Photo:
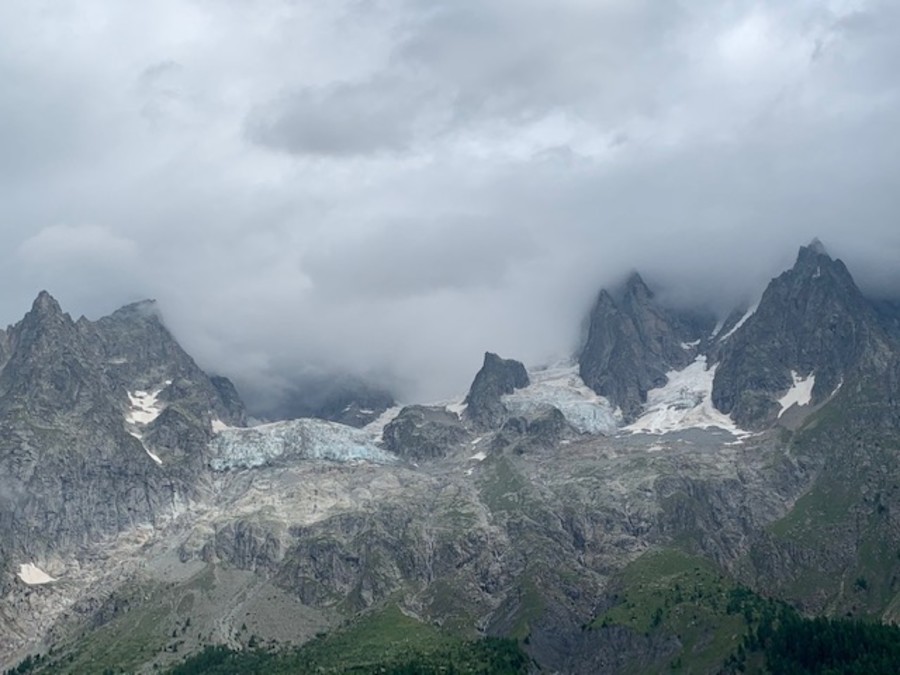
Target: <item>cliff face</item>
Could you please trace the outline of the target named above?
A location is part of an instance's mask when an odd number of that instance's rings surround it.
[[[155,525],[199,494],[198,474],[202,471],[213,418],[242,423],[243,407],[231,388],[220,380],[218,386],[198,368],[163,326],[152,304],[133,305],[97,322],[73,321],[45,291],[36,300],[30,312],[6,333],[0,375],[0,541],[5,558],[24,561],[66,555],[81,547],[142,525]]]
[[[738,423],[751,428],[760,428],[773,424],[782,410],[778,400],[800,380],[812,379],[810,404],[816,405],[826,401],[843,383],[860,376],[874,363],[887,360],[892,350],[890,337],[880,324],[873,306],[863,297],[843,263],[828,256],[820,245],[801,248],[795,265],[770,283],[762,297],[757,309],[724,345],[714,384],[713,401],[721,411],[731,414]]]
[[[485,356],[483,365],[475,377],[465,402],[467,406],[465,413],[466,419],[479,428],[488,430],[499,428],[509,414],[501,400],[502,396],[528,386],[529,378],[523,363],[510,359],[503,359],[493,353],[487,352]]]
[[[667,381],[666,372],[685,368],[701,351],[701,347],[715,323],[714,319],[701,313],[679,312],[662,307],[639,275],[635,273],[615,295],[605,290],[601,292],[590,316],[587,340],[579,356],[580,375],[586,384],[621,409],[626,422],[633,421],[639,414],[650,390],[664,385]]]

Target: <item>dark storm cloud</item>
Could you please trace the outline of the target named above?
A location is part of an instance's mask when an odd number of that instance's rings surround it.
[[[98,315],[142,296],[156,297],[179,339],[208,368],[233,376],[260,399],[311,369],[367,374],[393,383],[404,398],[439,398],[464,390],[488,348],[532,363],[572,353],[583,318],[599,287],[637,267],[673,303],[704,304],[720,311],[753,298],[794,256],[798,246],[819,235],[872,293],[900,295],[899,175],[900,171],[900,15],[892,3],[872,1],[690,3],[635,0],[393,2],[261,3],[164,0],[151,8],[97,0],[66,6],[20,1],[0,5],[0,229],[0,311],[7,322],[16,320],[45,286],[74,314]]]

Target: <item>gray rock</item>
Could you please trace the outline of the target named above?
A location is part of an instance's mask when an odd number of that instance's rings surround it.
[[[407,406],[402,409],[397,417],[386,426],[383,432],[384,445],[389,451],[407,460],[417,461],[444,457],[453,449],[462,444],[468,437],[468,433],[457,415],[442,408],[422,406]]]
[[[163,325],[151,302],[132,305],[98,321],[72,320],[49,294],[42,291],[23,320],[3,333],[0,385],[0,535],[4,557],[20,561],[53,554],[61,557],[91,542],[146,524],[156,524],[180,504],[196,496],[213,415],[237,425],[243,419],[243,408],[235,392],[221,379],[215,385],[183,350]],[[160,387],[167,379],[173,382],[159,394],[167,409],[142,431],[143,443],[126,430],[129,391]],[[162,467],[147,452],[155,447],[164,457]]]
[[[589,387],[621,408],[626,422],[633,421],[640,413],[648,391],[664,385],[667,381],[666,371],[683,369],[696,358],[714,322],[712,317],[702,313],[678,312],[659,305],[639,274],[633,273],[615,296],[606,290],[601,292],[590,315],[587,339],[579,357],[580,376]]]
[[[816,376],[812,393],[812,405],[820,404],[833,394],[841,383],[854,376],[866,355],[872,356],[889,352],[889,339],[870,304],[862,295],[844,264],[829,257],[818,241],[807,247],[801,247],[795,266],[773,280],[766,289],[755,313],[727,339],[721,349],[721,359],[715,376],[712,400],[718,409],[731,415],[740,426],[757,429],[764,428],[774,423],[781,409],[777,402],[793,385],[792,370],[802,377]]]
[[[463,416],[477,428],[487,430],[500,428],[508,416],[508,412],[501,399],[503,395],[512,393],[517,389],[526,387],[530,384],[527,372],[522,362],[510,359],[503,359],[491,352],[485,353],[483,366],[476,375],[465,400],[467,407]]]

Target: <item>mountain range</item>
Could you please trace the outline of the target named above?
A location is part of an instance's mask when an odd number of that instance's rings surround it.
[[[269,659],[259,672],[377,672],[419,659],[453,660],[479,673],[477,659],[504,659],[496,672],[731,672],[773,669],[772,633],[807,617],[853,618],[884,626],[900,619],[900,303],[865,297],[844,265],[816,241],[800,249],[794,266],[771,281],[756,303],[720,317],[702,309],[665,306],[637,273],[597,295],[581,349],[568,360],[532,367],[488,351],[467,395],[450,404],[398,406],[384,390],[347,378],[298,391],[277,421],[253,423],[230,380],[203,372],[170,333],[155,302],[136,303],[96,321],[73,319],[44,291],[21,321],[0,333],[0,667],[22,672],[241,672],[240,658]]]

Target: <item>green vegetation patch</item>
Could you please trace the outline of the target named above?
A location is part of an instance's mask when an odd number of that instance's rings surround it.
[[[765,672],[776,675],[900,673],[900,626],[844,619],[806,618],[785,603],[765,598],[736,584],[717,570],[710,562],[670,549],[646,554],[624,569],[618,580],[621,602],[594,620],[591,629],[618,624],[649,635],[658,631],[676,635],[683,648],[667,666],[681,672]],[[867,592],[865,577],[859,577],[857,592]]]
[[[515,641],[490,638],[469,642],[456,639],[436,628],[405,615],[394,605],[367,616],[341,631],[319,637],[301,648],[289,651],[270,651],[260,650],[234,651],[222,646],[207,647],[203,652],[191,657],[170,671],[171,675],[220,675],[238,673],[276,675],[292,673],[379,673],[399,675],[413,674],[492,673],[513,675],[527,672],[529,660],[519,649]]]
[[[646,553],[624,569],[616,583],[621,602],[595,619],[591,628],[620,625],[648,635],[657,631],[677,636],[682,645],[682,650],[672,664],[690,664],[689,672],[704,672],[717,669],[737,648],[748,631],[748,623],[731,597],[738,587],[705,559],[667,549]]]

